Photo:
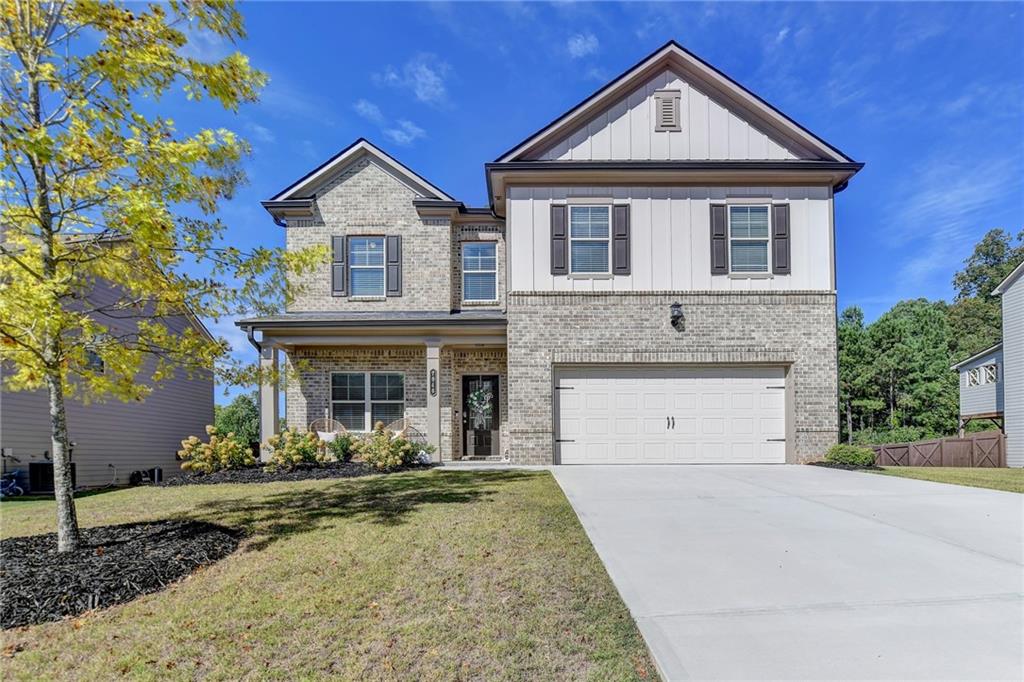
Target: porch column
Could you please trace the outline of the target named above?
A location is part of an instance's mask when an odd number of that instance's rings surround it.
[[[279,420],[279,391],[276,373],[278,358],[278,349],[271,346],[264,346],[260,352],[260,368],[263,378],[260,383],[259,394],[260,424],[260,438],[261,444],[259,456],[261,461],[267,461],[269,454],[262,445],[271,436],[277,432]]]
[[[436,462],[441,462],[441,411],[440,404],[441,383],[440,356],[442,345],[440,339],[426,339],[427,403],[427,440],[436,448],[431,458]]]

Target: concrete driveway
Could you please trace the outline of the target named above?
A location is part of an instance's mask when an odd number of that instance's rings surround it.
[[[1024,495],[814,467],[778,466],[560,466],[552,469],[633,615],[665,679],[1024,679]]]

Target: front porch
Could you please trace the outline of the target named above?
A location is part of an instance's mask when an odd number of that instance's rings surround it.
[[[436,462],[467,461],[501,461],[508,458],[507,367],[504,316],[494,310],[479,314],[458,313],[401,315],[378,313],[373,316],[334,313],[286,315],[240,322],[260,352],[260,361],[268,380],[260,387],[261,442],[278,431],[281,382],[285,395],[285,423],[305,431],[314,420],[331,417],[353,432],[367,432],[379,421],[386,424],[405,417],[436,449],[433,455]]]

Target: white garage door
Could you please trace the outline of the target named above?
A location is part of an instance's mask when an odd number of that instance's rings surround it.
[[[556,461],[565,464],[714,463],[783,463],[785,459],[785,381],[783,368],[743,367],[673,368],[669,367],[619,367],[558,368],[555,375],[555,417]]]

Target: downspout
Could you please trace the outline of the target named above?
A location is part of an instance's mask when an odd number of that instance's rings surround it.
[[[251,345],[260,353],[262,352],[262,346],[260,342],[255,339],[254,334],[254,326],[249,326],[246,328],[247,338]]]

